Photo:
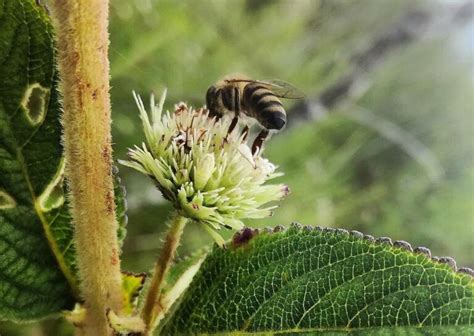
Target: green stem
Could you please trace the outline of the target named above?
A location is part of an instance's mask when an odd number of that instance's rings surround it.
[[[167,234],[166,239],[158,260],[155,266],[153,277],[151,281],[144,306],[141,315],[145,324],[145,335],[151,335],[152,332],[155,326],[156,317],[158,316],[162,309],[160,302],[162,294],[162,290],[165,278],[172,263],[187,220],[188,219],[176,213],[171,220],[170,228]]]
[[[111,118],[109,89],[108,34],[108,0],[76,0],[72,1],[52,0],[51,4],[57,38],[58,64],[61,79],[60,86],[63,98],[64,149],[66,164],[66,175],[70,189],[71,209],[74,226],[74,240],[77,252],[77,261],[81,295],[87,311],[81,332],[87,335],[95,335],[99,336],[112,334],[106,319],[106,310],[110,308],[117,313],[121,312],[122,304],[120,262],[112,176]]]

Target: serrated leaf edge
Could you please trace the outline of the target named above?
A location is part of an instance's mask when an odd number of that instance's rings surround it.
[[[395,330],[420,330],[420,332],[428,328],[432,329],[437,328],[441,329],[460,328],[465,328],[469,330],[474,330],[474,327],[470,325],[440,325],[436,326],[387,326],[373,327],[351,328],[350,329],[344,328],[328,328],[290,329],[271,331],[261,331],[253,332],[237,331],[209,333],[197,333],[192,335],[199,336],[217,335],[234,336],[267,336],[282,335],[289,336],[295,334],[302,334],[307,335],[311,333],[311,335],[318,335],[322,332],[322,335],[333,335],[331,333],[344,333],[347,335],[351,335],[355,332],[365,332],[380,330],[394,330],[394,332],[387,335],[400,335]],[[386,333],[380,333],[380,335],[386,335]],[[400,334],[405,336],[405,333]],[[440,334],[441,335],[449,335],[447,334]]]
[[[226,244],[224,248],[235,249],[245,247],[245,245],[255,237],[262,234],[274,234],[288,231],[286,230],[309,231],[315,230],[323,232],[332,233],[336,235],[347,235],[364,240],[377,245],[385,245],[404,250],[404,251],[419,255],[423,255],[428,259],[437,263],[449,266],[452,271],[461,275],[470,275],[474,280],[474,270],[468,267],[462,267],[458,268],[454,258],[447,256],[437,257],[439,256],[432,256],[430,249],[423,246],[412,248],[411,244],[403,240],[398,240],[392,241],[392,239],[388,237],[383,237],[375,238],[371,235],[362,233],[356,230],[349,231],[345,229],[328,227],[306,225],[304,226],[297,222],[293,222],[288,229],[282,225],[278,225],[273,228],[263,228],[265,229],[251,228],[247,227],[235,233],[231,241]]]

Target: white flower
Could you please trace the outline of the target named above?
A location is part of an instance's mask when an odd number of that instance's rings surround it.
[[[261,151],[253,156],[238,126],[229,134],[230,118],[222,118],[218,120],[209,117],[206,109],[193,110],[182,103],[178,104],[173,113],[161,113],[166,94],[166,90],[157,106],[152,95],[150,104],[151,112],[151,121],[140,97],[134,93],[143,124],[146,141],[141,147],[136,146],[128,152],[130,160],[120,162],[151,177],[165,198],[169,200],[181,215],[203,224],[206,229],[221,246],[223,241],[216,231],[223,227],[237,230],[243,228],[242,218],[263,218],[271,215],[276,205],[267,205],[267,203],[280,200],[288,194],[288,186],[281,184],[264,184],[268,180],[281,175],[275,172],[276,166],[261,156]]]

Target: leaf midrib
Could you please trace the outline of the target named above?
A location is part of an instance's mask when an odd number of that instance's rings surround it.
[[[70,269],[67,265],[65,261],[64,256],[61,252],[59,247],[50,229],[49,223],[44,216],[40,208],[35,194],[33,189],[28,171],[26,167],[23,155],[20,147],[19,147],[15,138],[15,144],[17,148],[17,159],[19,163],[27,186],[31,196],[36,214],[40,220],[49,246],[58,264],[61,271],[70,285],[74,297],[78,298],[79,294],[79,289],[75,279]]]

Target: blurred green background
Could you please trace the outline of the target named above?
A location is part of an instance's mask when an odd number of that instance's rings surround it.
[[[167,110],[180,101],[202,107],[207,86],[228,73],[241,72],[257,79],[279,78],[294,84],[307,94],[305,101],[285,101],[290,126],[267,142],[266,156],[286,174],[278,180],[288,184],[292,191],[272,218],[249,221],[248,226],[262,227],[299,221],[304,224],[338,227],[374,235],[406,240],[414,246],[428,246],[433,254],[454,256],[460,266],[474,267],[474,26],[472,2],[423,0],[189,0],[185,1],[157,0],[112,0],[110,29],[114,151],[116,159],[125,159],[127,147],[143,142],[141,126],[130,91],[134,90],[145,96],[168,87]],[[128,234],[123,251],[123,268],[132,271],[148,271],[152,266],[160,246],[170,208],[149,180],[128,168],[119,167],[123,182],[127,189],[129,212]],[[71,330],[56,321],[19,327],[5,322],[0,327],[0,335],[66,335]],[[212,243],[206,232],[194,224],[189,224],[178,256],[184,257],[196,249]],[[228,238],[232,232],[222,232]]]

